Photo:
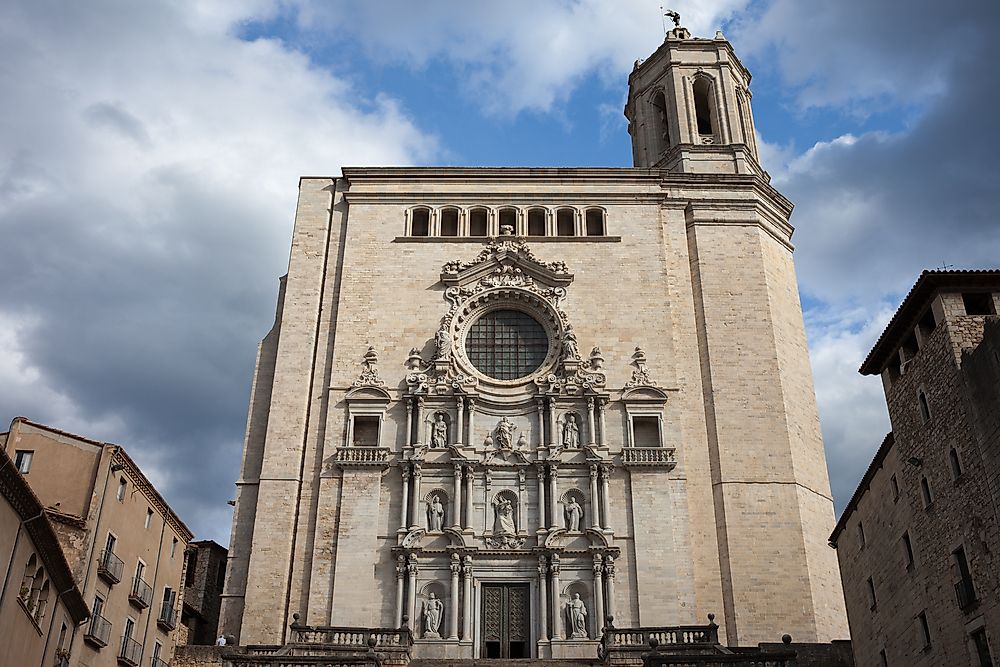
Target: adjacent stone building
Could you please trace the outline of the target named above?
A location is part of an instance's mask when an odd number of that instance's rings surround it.
[[[181,620],[186,635],[180,643],[199,645],[214,645],[218,637],[218,620],[226,568],[227,550],[213,540],[203,540],[190,543],[186,551],[186,558],[183,602]]]
[[[0,662],[5,665],[49,667],[68,667],[72,658],[78,655],[71,652],[72,637],[76,627],[84,622],[90,613],[61,549],[59,541],[41,503],[18,471],[18,464],[23,464],[23,457],[17,462],[0,448],[0,574],[3,584],[0,593]]]
[[[415,658],[593,657],[608,618],[619,628],[698,624],[714,611],[725,643],[751,645],[789,633],[804,643],[847,637],[847,627],[836,557],[826,542],[834,517],[792,256],[791,203],[773,188],[758,162],[748,88],[750,76],[725,38],[696,39],[679,27],[630,76],[627,109],[636,168],[343,168],[341,177],[302,177],[288,273],[281,281],[275,325],[259,346],[222,608],[222,631],[244,644],[281,644],[290,638],[290,625],[413,629]]]
[[[989,667],[1000,651],[1000,582],[998,506],[1000,502],[1000,336],[1000,271],[925,271],[910,291],[861,368],[863,375],[881,374],[892,427],[830,537],[839,557],[856,660],[859,665],[952,666]]]
[[[74,667],[132,666],[166,667],[173,652],[173,631],[177,625],[183,584],[184,550],[192,535],[121,446],[85,438],[19,417],[13,420],[3,446],[43,506],[54,528],[78,586],[90,608],[90,619],[83,627],[72,626],[69,645]]]

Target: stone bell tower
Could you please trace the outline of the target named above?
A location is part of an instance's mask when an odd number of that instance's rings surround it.
[[[632,140],[634,166],[646,168],[656,167],[679,173],[763,174],[759,165],[749,90],[751,74],[741,63],[728,40],[719,32],[711,39],[693,38],[686,28],[678,26],[671,30],[661,46],[645,61],[637,60],[629,79],[629,96],[624,112],[629,121],[629,130]]]

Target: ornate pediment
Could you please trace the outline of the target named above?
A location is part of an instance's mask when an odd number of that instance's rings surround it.
[[[531,286],[536,281],[552,287],[564,287],[570,284],[574,278],[563,261],[544,263],[536,258],[524,240],[516,237],[500,237],[491,241],[470,263],[457,260],[446,263],[442,268],[441,279],[444,284],[450,287],[467,285],[478,282],[485,287],[504,287],[509,286],[524,287]]]

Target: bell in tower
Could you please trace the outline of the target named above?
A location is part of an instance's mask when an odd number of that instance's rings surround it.
[[[728,40],[718,31],[713,39],[692,38],[689,31],[679,25],[679,15],[669,12],[676,26],[668,32],[662,45],[645,61],[638,60],[629,78],[629,94],[624,112],[629,121],[634,167],[665,169],[681,173],[713,173],[764,174],[759,165],[749,91],[751,74],[741,63]]]

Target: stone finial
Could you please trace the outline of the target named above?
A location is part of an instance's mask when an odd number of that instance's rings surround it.
[[[418,370],[424,366],[424,362],[417,348],[413,347],[410,351],[406,361],[406,365],[407,369],[414,371]]]
[[[646,355],[640,346],[636,346],[632,358],[631,364],[635,367],[632,373],[631,379],[625,384],[625,388],[632,388],[640,386],[653,386],[654,384],[646,367],[647,359]]]
[[[384,387],[385,383],[380,379],[377,368],[378,354],[373,345],[369,345],[362,362],[363,369],[358,379],[352,383],[352,387]]]
[[[785,645],[791,644],[792,640],[792,639],[791,635],[786,633],[782,635],[782,643],[787,644]]]
[[[595,346],[592,350],[589,358],[591,370],[599,371],[603,369],[603,365],[605,360],[599,346]]]
[[[292,618],[293,616],[292,624],[291,622],[290,627],[294,628],[299,627],[299,623],[300,615],[297,613],[293,613]]]

